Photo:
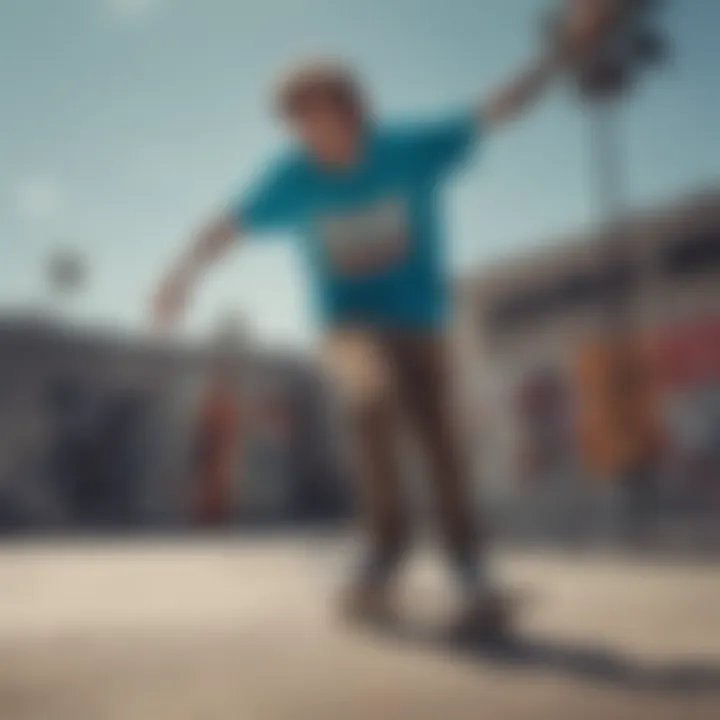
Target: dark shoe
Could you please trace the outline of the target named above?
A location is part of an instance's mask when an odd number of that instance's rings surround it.
[[[495,591],[475,595],[466,601],[461,610],[460,617],[453,627],[452,632],[454,639],[465,642],[492,642],[501,641],[508,636],[512,619],[514,604],[509,596]]]

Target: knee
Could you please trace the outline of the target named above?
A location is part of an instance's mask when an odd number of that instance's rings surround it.
[[[328,371],[336,393],[350,419],[356,422],[379,416],[389,409],[391,402],[391,384],[387,366],[376,344],[361,335],[344,335],[335,338],[329,346],[326,360]]]

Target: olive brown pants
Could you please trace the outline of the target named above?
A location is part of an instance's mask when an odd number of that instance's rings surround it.
[[[400,558],[408,547],[409,525],[407,506],[403,496],[400,458],[398,454],[398,440],[403,431],[409,430],[416,440],[427,469],[443,535],[453,560],[461,564],[474,563],[476,547],[476,533],[471,483],[458,441],[446,342],[441,335],[433,333],[342,330],[329,335],[327,349],[329,368],[348,411],[360,469],[360,494],[365,510],[364,515],[374,551],[382,556]]]

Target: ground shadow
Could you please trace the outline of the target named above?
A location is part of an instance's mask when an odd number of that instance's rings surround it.
[[[637,691],[651,691],[675,694],[720,692],[720,663],[681,661],[641,662],[608,648],[562,642],[528,635],[516,634],[494,639],[462,637],[425,626],[418,622],[403,621],[390,624],[378,629],[385,636],[412,643],[426,649],[509,669],[526,670],[531,669],[562,674],[577,680]]]

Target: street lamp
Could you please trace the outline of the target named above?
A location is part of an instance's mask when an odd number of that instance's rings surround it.
[[[618,220],[623,210],[621,145],[617,125],[616,109],[620,101],[632,91],[643,70],[658,65],[669,56],[669,45],[666,37],[657,27],[657,12],[662,4],[661,0],[563,0],[561,5],[549,16],[549,29],[557,43],[563,43],[562,36],[568,17],[577,17],[579,23],[585,18],[605,26],[604,39],[597,47],[582,53],[574,59],[572,69],[577,90],[582,102],[589,106],[593,114],[593,152],[597,200],[601,215],[610,225]]]
[[[563,45],[570,25],[588,23],[599,28],[598,35],[604,39],[598,45],[576,55],[573,59],[571,69],[579,97],[591,114],[591,137],[594,195],[605,227],[600,251],[610,279],[607,306],[607,321],[616,336],[629,330],[629,316],[623,272],[627,243],[622,220],[625,205],[623,187],[623,155],[617,112],[620,101],[630,94],[643,71],[664,61],[669,56],[669,44],[666,37],[657,27],[657,15],[663,0],[563,0],[546,18],[546,28],[554,44]]]
[[[628,242],[627,227],[624,222],[623,157],[617,112],[620,101],[630,94],[645,69],[660,64],[670,54],[667,39],[657,28],[657,12],[661,4],[658,0],[565,0],[552,16],[549,26],[556,42],[563,42],[563,31],[569,22],[589,22],[602,26],[603,42],[574,58],[572,70],[580,99],[590,109],[592,120],[592,160],[596,200],[604,225],[599,251],[608,282],[603,284],[607,291],[606,318],[610,337],[607,372],[607,404],[613,437],[618,441],[618,471],[625,490],[633,525],[637,523],[636,511],[642,510],[648,483],[652,483],[652,463],[647,422],[647,391],[645,374],[633,333],[626,274]]]
[[[617,111],[620,101],[630,93],[639,79],[640,73],[649,66],[659,64],[668,54],[667,40],[655,27],[655,15],[659,6],[658,0],[571,0],[572,4],[603,5],[612,24],[607,40],[597,51],[579,59],[575,68],[576,84],[582,101],[590,108],[592,119],[592,134],[591,139],[597,203],[601,215],[606,224],[604,255],[611,272],[621,264],[625,254],[626,242],[621,221],[624,210],[623,171],[623,156]],[[627,324],[623,287],[618,286],[611,295],[609,305],[610,322],[619,330]]]

